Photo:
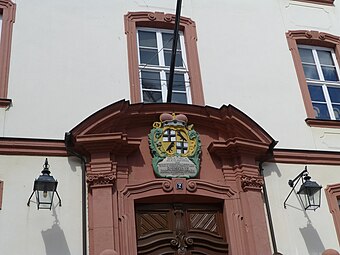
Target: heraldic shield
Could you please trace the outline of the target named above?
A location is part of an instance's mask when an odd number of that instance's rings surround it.
[[[180,177],[183,178],[192,178],[197,176],[199,172],[200,164],[201,144],[198,133],[193,129],[193,125],[187,125],[188,120],[186,116],[182,114],[177,115],[173,114],[163,113],[160,117],[160,122],[153,122],[153,128],[149,135],[149,143],[151,152],[153,157],[152,160],[152,165],[156,176],[166,178]]]

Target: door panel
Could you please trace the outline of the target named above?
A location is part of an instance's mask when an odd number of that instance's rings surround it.
[[[228,245],[225,239],[225,234],[222,211],[221,207],[216,205],[204,204],[150,204],[146,205],[136,205],[137,250],[138,254],[157,255],[224,255],[228,254]]]

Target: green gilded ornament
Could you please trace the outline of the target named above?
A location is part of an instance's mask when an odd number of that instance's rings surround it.
[[[200,164],[201,144],[198,133],[193,129],[193,125],[187,125],[188,120],[186,116],[182,114],[177,115],[165,113],[160,116],[160,122],[153,122],[153,128],[149,135],[149,143],[152,156],[152,163],[155,174],[159,177],[171,178],[175,177],[188,178],[192,178],[197,176],[199,172]]]

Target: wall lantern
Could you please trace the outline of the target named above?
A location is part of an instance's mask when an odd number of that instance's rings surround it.
[[[44,168],[41,173],[42,173],[34,182],[33,191],[27,202],[27,206],[30,206],[30,202],[33,195],[35,192],[36,197],[37,209],[49,209],[51,210],[53,203],[54,192],[57,196],[59,200],[59,206],[61,206],[61,200],[58,193],[56,189],[57,187],[58,182],[52,177],[54,176],[50,176],[49,166],[47,158],[46,159],[44,164]]]
[[[320,207],[321,201],[321,192],[322,186],[321,186],[314,181],[310,181],[311,177],[308,175],[307,166],[306,166],[304,170],[297,176],[292,180],[288,181],[289,186],[293,188],[292,189],[288,195],[284,202],[284,208],[286,208],[286,203],[292,192],[294,191],[297,184],[300,179],[301,179],[302,183],[301,187],[297,193],[302,204],[305,210],[315,210]]]

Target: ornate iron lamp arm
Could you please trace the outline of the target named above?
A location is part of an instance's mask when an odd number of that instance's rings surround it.
[[[290,192],[284,202],[284,207],[286,210],[286,203],[291,194],[295,188],[298,182],[303,176],[306,173],[308,173],[307,168],[307,166],[305,166],[305,169],[297,176],[292,180],[289,180],[288,183],[290,187],[292,187],[291,191]]]

